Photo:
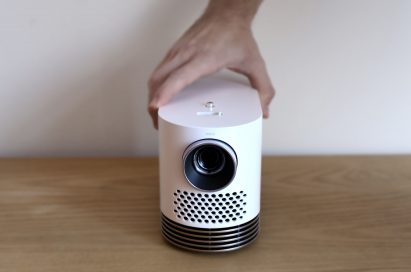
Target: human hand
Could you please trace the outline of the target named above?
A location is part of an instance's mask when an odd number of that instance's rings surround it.
[[[158,109],[184,88],[198,79],[225,68],[247,76],[252,87],[256,89],[259,94],[264,118],[269,117],[269,105],[275,93],[263,60],[251,30],[251,19],[231,13],[227,14],[209,8],[199,20],[194,23],[169,51],[152,74],[149,83],[149,101],[148,110],[152,118],[154,127],[158,127]]]

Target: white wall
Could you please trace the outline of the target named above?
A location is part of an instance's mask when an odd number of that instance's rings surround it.
[[[146,112],[146,82],[150,73],[172,43],[189,26],[205,7],[206,1],[162,0],[60,0],[16,1],[1,1],[0,18],[0,156],[94,156],[153,155],[157,153],[157,135]],[[271,118],[264,123],[264,154],[273,154],[411,153],[411,1],[405,0],[327,0],[275,1],[265,0],[254,23],[255,34],[278,92],[271,108]]]

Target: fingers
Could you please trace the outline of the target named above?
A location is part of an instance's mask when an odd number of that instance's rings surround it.
[[[153,73],[149,81],[149,97],[148,110],[152,118],[154,126],[157,128],[158,109],[189,84],[202,77],[215,72],[223,68],[228,68],[246,75],[249,79],[251,84],[258,92],[260,97],[263,115],[266,119],[269,114],[269,105],[274,96],[274,89],[272,85],[264,63],[250,29],[241,27],[237,28],[235,24],[225,25],[217,23],[213,20],[207,21],[200,20],[190,28],[168,53]]]
[[[150,92],[156,89],[172,71],[177,69],[184,64],[190,60],[194,53],[192,48],[181,49],[177,49],[173,48],[164,58],[162,61],[154,71],[151,76],[149,82]]]
[[[263,59],[259,58],[246,75],[248,77],[251,84],[253,88],[257,90],[259,94],[264,118],[269,118],[269,106],[271,102],[275,95],[275,90],[272,84],[266,68]]]
[[[192,59],[167,75],[160,85],[152,87],[151,94],[148,110],[152,118],[155,129],[158,127],[158,111],[159,107],[165,104],[175,95],[183,89],[198,79],[217,71],[222,67],[211,61],[210,60],[214,58],[208,58],[204,56],[200,57],[199,56]]]

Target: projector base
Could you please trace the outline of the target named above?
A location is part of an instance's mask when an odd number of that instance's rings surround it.
[[[237,250],[250,244],[257,238],[259,231],[259,215],[250,221],[240,225],[226,228],[196,228],[183,225],[171,220],[162,214],[161,220],[162,226],[162,235],[167,241],[176,246],[187,250],[201,252],[224,252]]]

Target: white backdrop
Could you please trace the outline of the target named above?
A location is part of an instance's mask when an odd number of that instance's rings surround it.
[[[146,112],[146,82],[151,72],[170,46],[204,9],[207,1],[169,0],[87,0],[18,0],[10,1],[0,0],[0,156],[103,156],[156,155],[158,151],[156,133]],[[411,153],[411,0],[286,0],[280,1],[266,0],[261,7],[254,23],[255,36],[265,57],[277,94],[271,108],[271,118],[264,122],[263,154],[344,154]]]

